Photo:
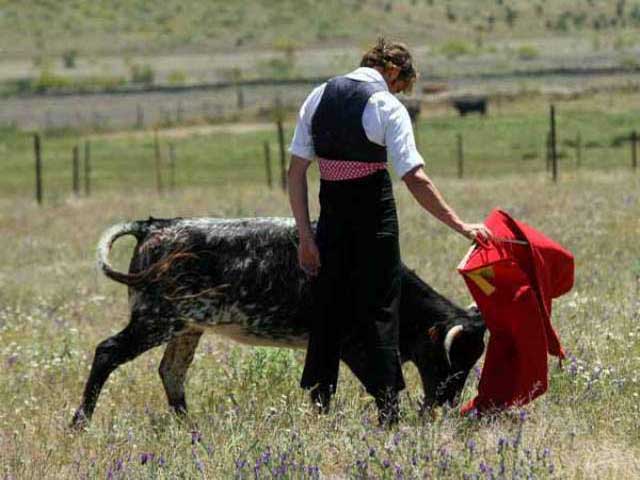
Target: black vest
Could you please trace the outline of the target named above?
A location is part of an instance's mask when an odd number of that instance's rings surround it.
[[[317,156],[326,159],[377,163],[386,162],[387,156],[386,148],[370,141],[367,137],[362,124],[362,116],[368,100],[374,93],[386,90],[381,84],[354,80],[344,77],[335,77],[327,82],[320,102],[312,118],[311,129],[314,149]]]

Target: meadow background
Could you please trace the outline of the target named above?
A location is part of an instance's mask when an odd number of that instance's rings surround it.
[[[149,1],[93,2],[0,2],[0,479],[287,478],[465,478],[640,479],[640,174],[631,168],[630,132],[640,129],[640,98],[638,85],[640,1],[550,0],[267,1],[253,2]],[[483,420],[462,419],[455,408],[439,408],[424,418],[417,415],[421,386],[414,366],[405,365],[408,387],[402,398],[404,419],[396,429],[382,430],[376,426],[375,405],[345,367],[332,413],[317,417],[298,385],[305,352],[240,346],[208,334],[203,337],[186,381],[190,418],[185,423],[170,415],[157,372],[163,348],[153,350],[114,372],[103,390],[91,427],[80,435],[67,429],[82,392],[97,343],[121,329],[129,319],[126,288],[103,278],[95,269],[95,246],[102,231],[114,223],[134,218],[186,216],[289,216],[288,201],[279,187],[277,135],[271,111],[251,107],[253,101],[273,105],[274,90],[246,90],[247,108],[237,112],[235,93],[215,89],[202,94],[210,102],[228,102],[221,117],[178,122],[176,116],[127,131],[110,124],[81,121],[74,125],[21,125],[21,114],[44,119],[47,107],[68,98],[95,110],[135,100],[103,91],[115,87],[143,86],[139,96],[152,104],[161,100],[143,89],[236,79],[319,77],[350,69],[379,32],[403,38],[416,50],[424,81],[436,76],[455,92],[469,88],[489,96],[489,116],[458,118],[446,102],[416,93],[424,109],[415,126],[427,171],[465,221],[481,221],[493,207],[503,208],[566,246],[576,257],[576,284],[570,293],[555,301],[553,320],[569,356],[562,369],[550,358],[550,390],[527,407]],[[402,183],[396,180],[403,261],[440,292],[463,306],[472,300],[455,268],[470,245],[421,211]],[[72,194],[71,153],[78,144],[81,158],[87,141],[91,152],[91,194]],[[552,183],[545,161],[550,102],[557,106],[559,182]],[[42,207],[34,202],[33,133],[42,139],[44,193]],[[307,90],[296,86],[283,99],[284,137],[291,139],[297,98]],[[115,265],[125,269],[134,243],[123,238],[112,251]],[[156,192],[154,127],[158,129],[164,190]],[[547,70],[585,67],[585,76],[519,75]],[[274,186],[265,185],[264,142],[270,142]],[[168,145],[176,151],[175,189],[169,190]],[[457,178],[457,136],[464,138],[464,178]],[[470,375],[462,401],[476,393],[479,369]],[[311,171],[311,209],[317,215],[317,172]],[[602,77],[587,74],[593,67],[617,70]],[[78,94],[86,88],[101,90],[101,98]],[[73,117],[75,107],[72,101],[59,108]],[[482,75],[501,74],[498,84]]]

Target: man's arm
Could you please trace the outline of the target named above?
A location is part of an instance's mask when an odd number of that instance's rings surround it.
[[[301,157],[292,154],[288,174],[289,198],[291,208],[296,222],[300,241],[299,244],[298,255],[300,267],[306,272],[311,275],[316,275],[320,266],[320,258],[311,227],[309,214],[308,201],[307,170],[311,162]]]
[[[488,240],[491,236],[491,232],[482,224],[468,224],[462,221],[455,212],[446,202],[436,186],[426,174],[421,166],[418,166],[401,177],[414,197],[422,207],[439,220],[457,232],[472,240],[479,238],[481,240]]]

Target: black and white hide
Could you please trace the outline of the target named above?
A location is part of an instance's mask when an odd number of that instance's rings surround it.
[[[297,264],[297,236],[294,220],[286,218],[225,219],[201,218],[154,219],[117,225],[105,232],[98,249],[98,265],[109,278],[129,286],[130,320],[124,330],[98,344],[81,403],[74,416],[73,426],[82,426],[90,420],[103,384],[117,367],[154,347],[168,343],[159,371],[171,407],[178,413],[186,412],[184,379],[203,331],[210,331],[239,342],[252,345],[294,348],[305,348],[312,309],[310,282]],[[477,310],[460,308],[436,292],[404,265],[400,313],[400,349],[403,362],[414,362],[423,381],[425,407],[454,401],[462,389],[469,371],[483,352],[485,326]],[[133,235],[137,242],[128,273],[118,272],[109,265],[108,255],[114,240],[126,235]],[[344,343],[341,358],[363,384],[367,385],[362,347],[356,331]]]

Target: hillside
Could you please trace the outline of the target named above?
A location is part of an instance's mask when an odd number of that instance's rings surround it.
[[[29,1],[10,0],[0,3],[0,58],[34,58],[74,51],[81,55],[145,54],[182,51],[215,53],[247,50],[296,47],[359,46],[368,44],[377,33],[398,36],[414,44],[438,45],[453,39],[463,39],[481,46],[485,43],[513,39],[532,39],[555,36],[597,43],[610,40],[619,44],[637,44],[640,24],[640,0],[323,0],[237,0],[232,2],[192,0],[113,0],[104,2],[39,0]]]

